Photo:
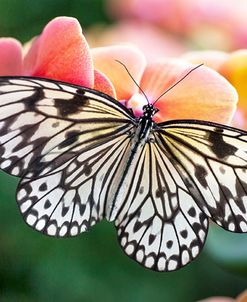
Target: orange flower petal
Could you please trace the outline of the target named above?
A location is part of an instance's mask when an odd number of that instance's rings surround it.
[[[1,76],[8,75],[21,75],[22,73],[22,47],[19,41],[15,39],[11,38],[0,38],[0,74]]]
[[[240,51],[233,52],[221,67],[219,71],[224,76],[231,82],[236,89],[238,93],[239,97],[238,109],[232,120],[231,124],[236,127],[241,128],[247,130],[247,89],[246,85],[247,73],[247,50],[238,50]]]
[[[104,74],[97,70],[94,70],[94,89],[99,90],[99,91],[109,95],[114,98],[116,98],[116,95],[115,90],[112,84],[109,80]]]
[[[31,48],[27,57],[26,63],[30,71],[31,67],[27,60],[31,60],[34,64],[32,71],[32,75],[35,76],[46,77],[64,81],[89,87],[93,87],[93,65],[88,45],[83,35],[82,34],[80,25],[75,18],[65,17],[58,17],[49,22],[44,29],[38,40],[36,40]],[[35,60],[35,55],[38,58]]]
[[[92,49],[93,60],[95,68],[96,68],[102,72],[109,78],[113,85],[116,91],[117,99],[122,100],[130,98],[134,93],[138,91],[138,88],[126,71],[123,66],[115,61],[118,60],[126,66],[137,83],[140,81],[143,72],[146,64],[145,58],[143,54],[136,48],[132,46],[122,45],[121,46],[117,45],[118,46],[113,46],[96,48]]]
[[[217,71],[218,71],[221,65],[228,59],[230,55],[227,53],[222,51],[212,50],[207,50],[203,51],[194,51],[188,52],[181,56],[181,59],[185,60],[194,64],[203,64]]]
[[[247,87],[246,83],[247,77],[247,49],[243,50],[240,50],[232,53],[229,57],[221,67],[219,71],[223,76],[227,78],[236,89],[239,95],[239,107],[243,108],[247,113]]]
[[[246,302],[247,300],[247,290],[246,290],[243,292],[237,297],[236,302]]]
[[[157,102],[156,106],[160,111],[155,115],[156,121],[162,121],[176,119],[196,119],[212,121],[222,123],[229,123],[236,108],[237,98],[237,94],[235,90],[226,79],[210,68],[202,66],[190,74]],[[165,91],[180,79],[195,66],[186,62],[177,60],[170,60],[153,64],[147,67],[145,71],[141,82],[141,86],[148,96],[152,103]]]

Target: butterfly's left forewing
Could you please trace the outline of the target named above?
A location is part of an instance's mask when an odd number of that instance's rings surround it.
[[[109,189],[115,182],[116,169],[121,165],[121,161],[129,152],[129,143],[132,131],[135,127],[135,120],[125,108],[109,97],[96,91],[55,81],[33,78],[17,77],[19,78],[0,78],[0,165],[2,169],[11,174],[23,177],[17,192],[17,201],[26,222],[34,228],[49,235],[60,236],[70,236],[86,230],[93,224],[104,217]]]

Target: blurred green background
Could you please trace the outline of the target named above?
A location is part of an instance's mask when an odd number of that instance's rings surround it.
[[[3,173],[0,176],[0,301],[7,302],[17,301],[26,302],[57,301],[86,302],[103,301],[110,302],[116,301],[120,302],[171,301],[178,302],[195,301],[214,295],[235,297],[247,287],[247,234],[232,234],[212,225],[204,250],[197,260],[179,271],[171,273],[156,273],[143,268],[125,256],[118,245],[114,226],[106,222],[100,223],[89,232],[72,239],[55,239],[44,236],[34,231],[24,223],[15,202],[15,191],[18,180]],[[100,22],[106,24],[112,22],[105,12],[105,2],[101,0],[0,0],[0,36],[11,36],[25,42],[41,32],[46,23],[54,17],[64,15],[78,17],[83,29]]]

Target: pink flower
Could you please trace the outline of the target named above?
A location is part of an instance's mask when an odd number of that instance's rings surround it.
[[[139,89],[134,83],[122,66],[111,59],[114,58],[124,63],[147,96],[151,104],[164,92],[195,66],[185,61],[168,59],[153,63],[147,64],[143,55],[139,51],[128,53],[122,50],[119,46],[114,46],[110,52],[110,47],[102,48],[97,48],[92,50],[95,67],[102,71],[111,81],[116,91],[117,99],[127,106],[132,108],[136,116],[141,115],[143,105],[147,104],[147,101]],[[199,119],[213,121],[221,123],[229,123],[235,111],[237,100],[237,94],[235,90],[229,83],[229,82],[216,72],[207,67],[200,67],[165,95],[159,99],[155,106],[160,110],[155,116],[157,122],[174,119]]]
[[[0,38],[0,75],[19,75],[34,76],[54,79],[97,89],[114,96],[114,90],[109,80],[100,72],[94,68],[90,50],[86,40],[82,33],[80,25],[76,19],[67,17],[58,17],[49,22],[45,27],[41,35],[33,40],[30,47],[25,55],[21,45],[17,40],[10,38]]]
[[[121,20],[126,19],[139,20],[151,23],[171,32],[187,38],[193,43],[201,48],[216,48],[228,50],[246,46],[247,38],[247,2],[244,0],[239,0],[236,6],[236,1],[232,0],[217,1],[211,0],[185,0],[122,0],[116,1],[112,0],[108,0],[108,9],[113,16]]]
[[[0,75],[24,75],[44,77],[60,80],[96,89],[115,97],[127,106],[132,108],[137,117],[142,113],[142,108],[147,102],[140,90],[124,69],[116,60],[124,63],[146,94],[150,103],[154,103],[161,94],[195,66],[182,61],[167,59],[157,62],[147,64],[144,54],[132,45],[121,45],[95,48],[90,50],[86,41],[81,32],[81,28],[77,20],[73,18],[59,17],[48,23],[40,36],[32,41],[29,49],[23,59],[23,52],[20,44],[17,40],[2,38],[0,42],[1,55],[0,60]],[[156,105],[160,112],[154,116],[157,122],[172,119],[202,119],[225,123],[229,122],[235,110],[237,99],[236,92],[228,82],[216,72],[206,67],[201,67],[191,74],[171,91],[160,98]]]
[[[235,299],[227,297],[213,297],[203,300],[197,301],[200,302],[246,302],[247,300],[247,290],[246,290],[243,292]]]
[[[134,45],[138,47],[143,53],[149,62],[157,61],[159,58],[179,56],[187,50],[185,43],[170,34],[165,32],[161,29],[154,25],[139,21],[132,21],[128,20],[126,21],[119,22],[109,26],[105,27],[97,25],[93,27],[87,31],[87,38],[93,47],[107,46],[117,44],[123,44]]]

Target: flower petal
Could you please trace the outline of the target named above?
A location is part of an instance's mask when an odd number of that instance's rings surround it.
[[[33,76],[47,77],[50,78],[64,81],[89,87],[93,87],[93,65],[88,45],[81,31],[80,25],[75,18],[65,17],[58,17],[49,22],[44,29],[38,40],[36,40],[30,50],[26,61],[27,67]],[[30,69],[31,64],[27,65],[29,60],[34,64],[32,71]],[[35,56],[37,57],[35,61]]]
[[[237,300],[227,297],[212,297],[204,300],[197,301],[200,302],[233,302]]]
[[[22,73],[22,47],[19,41],[15,39],[11,38],[0,38],[0,75],[2,76],[6,75],[10,76],[15,75],[21,75]]]
[[[137,48],[133,46],[121,45],[122,46],[117,45],[115,46],[104,47],[96,48],[92,49],[93,60],[95,68],[96,68],[102,72],[109,78],[113,85],[116,91],[117,99],[120,100],[129,99],[134,93],[138,91],[138,88],[134,82],[128,74],[122,65],[115,61],[118,60],[126,66],[137,83],[140,81],[143,72],[146,64],[145,57]]]
[[[176,119],[196,119],[212,121],[222,123],[229,123],[236,108],[237,98],[237,94],[235,90],[226,79],[210,68],[202,66],[188,75],[184,80],[179,83],[170,91],[160,98],[155,106],[160,110],[155,116],[156,121],[162,121]],[[141,87],[145,91],[151,102],[153,102],[170,87],[180,80],[185,74],[192,70],[195,66],[184,61],[174,60],[158,62],[147,67],[143,76],[141,83]]]
[[[204,51],[194,51],[188,52],[181,56],[181,59],[185,60],[194,64],[203,64],[217,71],[224,62],[228,59],[230,55],[227,53],[222,51],[212,50],[206,50]]]
[[[110,26],[106,26],[98,25],[91,27],[87,32],[87,38],[91,47],[106,46],[117,44],[121,44],[126,43],[134,45],[138,47],[142,51],[146,58],[148,62],[157,61],[158,58],[170,57],[174,57],[179,56],[187,50],[185,44],[182,40],[175,36],[168,33],[153,25],[149,23],[133,20],[123,20],[125,21],[120,21]]]
[[[246,290],[243,292],[237,297],[236,302],[246,302],[247,300],[247,290]]]
[[[116,95],[115,90],[112,84],[109,80],[104,74],[97,70],[94,70],[94,89],[99,90],[99,91],[109,95],[114,98],[116,98]]]
[[[238,50],[240,51],[233,52],[221,67],[218,71],[226,78],[227,78],[236,89],[238,93],[239,97],[238,110],[234,116],[231,124],[236,127],[247,129],[247,88],[246,84],[247,74],[247,50]]]
[[[247,111],[247,88],[246,84],[247,76],[247,49],[243,50],[240,50],[232,53],[229,57],[221,67],[219,71],[224,77],[228,79],[238,92],[239,96],[239,106],[243,108]]]
[[[40,36],[36,37],[35,37],[25,45],[24,44],[23,50],[25,54],[24,59],[24,75],[32,75],[34,69],[36,65],[38,58]]]

